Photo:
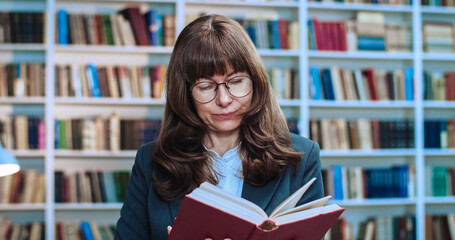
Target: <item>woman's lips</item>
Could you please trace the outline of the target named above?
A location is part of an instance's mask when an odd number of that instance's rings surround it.
[[[235,114],[235,112],[228,112],[230,113],[216,114],[215,115],[216,117],[222,119],[228,119],[232,118]]]

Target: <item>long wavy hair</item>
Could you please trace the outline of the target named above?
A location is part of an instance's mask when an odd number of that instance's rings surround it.
[[[153,186],[157,194],[167,201],[179,199],[206,181],[216,184],[218,179],[211,160],[203,145],[203,138],[206,133],[206,126],[196,112],[190,89],[197,79],[227,74],[227,66],[233,67],[234,72],[247,72],[253,80],[252,100],[249,109],[245,112],[240,128],[240,137],[241,145],[239,150],[242,161],[242,173],[245,181],[256,186],[261,186],[278,177],[287,166],[295,166],[299,164],[302,154],[295,151],[291,146],[290,133],[284,116],[273,94],[266,69],[252,41],[244,29],[236,20],[220,15],[206,15],[195,20],[185,27],[177,39],[171,56],[166,75],[166,102],[162,126],[151,161],[153,166]]]

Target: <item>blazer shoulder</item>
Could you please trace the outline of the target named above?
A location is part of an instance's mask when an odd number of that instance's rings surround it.
[[[292,133],[291,134],[291,143],[293,148],[298,152],[302,152],[307,153],[305,152],[311,151],[315,144],[318,145],[315,142],[305,137]]]
[[[135,163],[135,165],[138,165],[141,169],[146,170],[150,170],[154,167],[153,166],[152,156],[156,145],[156,140],[152,142],[148,143],[141,146],[138,150],[136,154]]]

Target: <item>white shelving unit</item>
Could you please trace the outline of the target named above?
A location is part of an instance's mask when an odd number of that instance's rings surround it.
[[[455,53],[439,54],[422,52],[421,25],[427,15],[441,15],[454,18],[455,10],[433,7],[424,7],[419,5],[420,1],[413,1],[413,6],[399,6],[298,1],[278,2],[249,1],[243,2],[216,0],[211,1],[179,0],[135,0],[131,1],[111,0],[96,1],[92,0],[19,0],[0,1],[0,11],[39,11],[46,12],[46,44],[0,44],[0,62],[37,61],[46,62],[46,96],[39,98],[0,98],[0,114],[10,113],[12,108],[24,105],[43,109],[46,126],[46,150],[12,151],[19,159],[31,159],[42,162],[42,167],[46,177],[47,194],[45,204],[14,204],[0,205],[0,213],[5,212],[16,215],[16,219],[25,217],[28,212],[34,219],[39,218],[46,223],[46,239],[53,239],[55,220],[83,219],[85,214],[101,221],[114,223],[122,204],[54,204],[54,170],[78,163],[78,167],[91,166],[119,165],[126,169],[131,165],[136,151],[111,152],[107,151],[92,152],[88,151],[54,150],[54,120],[63,116],[80,116],[97,114],[108,115],[117,110],[121,116],[161,116],[165,100],[134,99],[130,100],[116,99],[79,99],[54,97],[54,68],[57,63],[86,63],[90,61],[106,64],[130,63],[143,65],[168,62],[173,48],[166,47],[128,47],[67,45],[62,47],[54,43],[55,35],[55,13],[62,7],[75,12],[114,11],[132,4],[144,6],[163,7],[176,14],[176,28],[179,33],[185,25],[185,14],[201,11],[233,15],[243,14],[247,12],[275,12],[279,15],[291,16],[300,22],[300,50],[278,50],[258,49],[267,66],[282,65],[299,69],[301,99],[293,100],[278,100],[286,115],[300,118],[299,128],[303,136],[309,136],[307,125],[310,117],[325,116],[364,116],[381,118],[382,114],[415,119],[415,149],[374,150],[369,151],[359,150],[341,151],[321,150],[321,158],[323,162],[339,161],[349,164],[370,164],[383,161],[387,164],[397,162],[415,165],[416,171],[416,196],[405,199],[374,199],[333,201],[347,208],[347,216],[352,209],[354,219],[360,217],[359,211],[375,214],[381,214],[381,209],[393,209],[388,212],[409,213],[415,214],[417,221],[417,239],[423,240],[425,235],[424,217],[435,205],[437,213],[440,207],[450,206],[450,209],[455,209],[455,197],[429,197],[425,195],[425,178],[424,170],[427,158],[455,158],[455,149],[425,150],[423,144],[423,125],[424,117],[431,113],[442,111],[453,118],[455,111],[455,102],[422,101],[422,75],[426,63],[437,64],[441,62],[446,66],[455,65]],[[413,51],[400,53],[378,52],[324,52],[307,50],[307,19],[319,12],[322,20],[325,15],[342,19],[360,10],[365,11],[377,11],[409,19],[413,34]],[[397,64],[401,66],[413,66],[415,76],[415,101],[368,102],[362,101],[355,102],[313,101],[308,99],[308,69],[311,64],[354,66],[360,67],[378,64],[386,68]]]

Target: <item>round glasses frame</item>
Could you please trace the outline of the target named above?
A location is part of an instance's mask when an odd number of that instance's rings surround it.
[[[226,89],[232,97],[241,98],[246,96],[250,94],[253,88],[253,81],[249,76],[243,75],[238,75],[240,76],[236,76],[229,79],[224,82],[218,83],[212,80],[208,80],[195,84],[191,89],[192,98],[197,102],[204,104],[212,101],[216,98],[218,91],[219,84],[220,85],[224,85]],[[245,78],[249,80],[250,82],[249,86],[250,88],[246,93],[239,96],[233,94],[230,90],[230,85],[229,83],[233,80],[239,79],[240,78]],[[204,101],[200,99],[198,101],[198,97],[195,97],[195,93],[194,89],[199,85],[203,84],[207,84],[208,83],[213,84],[215,85],[213,97],[209,100]]]

